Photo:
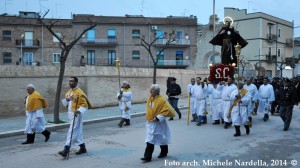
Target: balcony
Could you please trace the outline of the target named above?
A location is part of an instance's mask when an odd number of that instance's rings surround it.
[[[272,42],[277,40],[277,38],[275,34],[267,34],[266,40],[269,42]]]
[[[29,40],[21,39],[17,39],[16,42],[16,47],[21,48],[21,47],[25,49],[26,48],[30,48],[28,49],[32,48],[30,49],[38,48],[40,47],[40,43],[39,40]]]
[[[273,61],[277,61],[277,56],[276,55],[266,54],[266,61],[268,61],[272,62]]]
[[[88,47],[112,47],[117,46],[117,39],[92,39],[82,38],[81,41],[81,45]]]
[[[300,40],[295,39],[294,42],[294,46],[300,46]]]
[[[293,45],[293,39],[291,38],[287,39],[286,40],[286,44],[287,46],[292,47]]]
[[[157,67],[160,68],[185,68],[189,66],[190,64],[190,60],[158,60]]]
[[[169,46],[172,47],[189,47],[190,45],[190,40],[184,39],[175,39],[175,41],[171,42]],[[156,45],[159,46],[163,46],[170,40],[168,39],[159,39],[156,41]]]

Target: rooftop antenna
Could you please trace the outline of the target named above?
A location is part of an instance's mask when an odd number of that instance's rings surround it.
[[[60,4],[55,4],[56,14],[56,18],[58,18],[58,14],[57,16],[58,10],[57,9],[59,5],[62,5]]]
[[[189,10],[188,9],[184,9],[183,13],[182,13],[185,18],[186,13],[189,13]]]
[[[142,0],[141,3],[141,15],[143,15],[144,5],[144,0]]]
[[[7,5],[10,5],[9,1],[10,2],[12,1],[10,0],[5,0],[5,13],[7,13]]]
[[[42,4],[41,1],[48,1],[46,0],[39,0],[39,11],[41,14],[42,7],[45,8]]]

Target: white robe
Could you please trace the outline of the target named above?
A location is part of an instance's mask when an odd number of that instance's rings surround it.
[[[250,117],[253,110],[255,104],[254,104],[257,100],[258,89],[257,88],[254,84],[250,83],[252,84],[248,85],[246,84],[242,87],[248,91],[251,97],[251,100],[248,105],[247,109],[248,117]]]
[[[196,105],[195,107],[196,101],[195,96],[192,94],[190,97],[190,107],[191,115],[195,114],[196,112],[196,108],[195,110]],[[188,94],[189,96],[192,90],[192,86],[193,87],[197,84],[191,85],[193,84],[189,84],[187,87]]]
[[[230,98],[232,91],[236,90],[237,88],[237,86],[233,84],[229,85],[231,86],[226,85],[226,86],[221,85],[220,87],[219,85],[219,90],[223,91],[222,92],[221,97],[222,97],[223,105],[222,104],[223,112],[223,117],[224,121],[229,123],[230,121],[231,123],[231,118],[227,118],[228,112],[229,114],[230,104],[231,106]]]
[[[212,101],[213,103],[212,93],[210,92],[206,93],[208,94],[208,99],[207,103],[209,100],[210,106],[209,107],[211,108],[209,108],[211,112],[213,111],[213,107],[215,107],[211,104],[213,104]],[[207,89],[210,90],[214,89],[213,84],[211,84],[211,83],[207,85]]]
[[[27,134],[32,134],[36,132],[43,132],[45,129],[45,119],[43,111],[43,108],[41,108],[35,111],[26,111],[26,123],[24,133]],[[30,95],[28,95],[26,99],[25,107],[26,105],[27,107],[28,99]]]
[[[131,117],[131,107],[132,95],[132,91],[128,90],[130,91],[124,92],[123,92],[121,100],[119,102],[119,107],[121,111],[121,117],[125,119],[130,119]],[[119,91],[117,94],[117,98],[120,94],[120,93]],[[128,110],[126,112],[125,109],[127,106]]]
[[[196,114],[198,115],[205,116],[206,105],[207,89],[207,84],[206,86],[205,84],[203,89],[201,84],[199,85],[196,84],[196,85],[192,87],[192,95],[194,95],[196,100],[195,107],[194,107],[196,110]]]
[[[232,122],[232,124],[233,126],[248,125],[248,120],[247,107],[251,99],[251,96],[248,91],[241,99],[242,102],[240,103],[238,103],[234,106],[233,106],[231,114]],[[230,98],[232,103],[234,102],[235,98],[239,91],[240,90],[236,89],[231,94]]]
[[[158,121],[147,121],[146,124],[146,136],[145,143],[148,143],[146,142],[156,145],[165,145],[170,144],[171,140],[170,130],[167,123],[166,119],[167,118],[161,115],[159,115],[156,117],[160,120]]]
[[[74,143],[77,146],[84,143],[83,136],[83,117],[85,113],[88,109],[87,107],[79,107],[77,110],[81,112],[75,118],[74,124],[74,128],[73,125],[74,116],[74,112],[72,109],[72,101],[67,101],[66,99],[62,99],[62,102],[64,106],[68,106],[68,117],[70,124],[70,126],[67,135],[67,139],[65,145],[70,146],[70,142],[72,129],[73,128],[73,133],[71,145]]]
[[[223,115],[222,106],[221,91],[216,88],[217,89],[213,88],[212,88],[211,92],[212,98],[211,106],[213,107],[212,110],[212,120],[218,120],[223,118],[224,117]]]
[[[268,114],[271,109],[271,105],[272,101],[275,101],[275,97],[273,87],[272,85],[268,84],[264,85],[264,84],[260,86],[258,92],[258,96],[259,104],[258,109],[257,111],[261,113]]]

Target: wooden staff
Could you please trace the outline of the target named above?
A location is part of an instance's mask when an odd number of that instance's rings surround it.
[[[187,125],[189,125],[190,119],[190,94],[188,97],[188,114],[187,121]]]
[[[71,147],[73,134],[75,120],[76,114],[75,116],[75,112],[77,109],[79,96],[77,94],[76,98],[77,96],[76,103],[74,114],[73,121],[72,125],[71,136],[69,144],[70,149],[69,150],[67,154],[67,161],[69,159],[69,155]]]

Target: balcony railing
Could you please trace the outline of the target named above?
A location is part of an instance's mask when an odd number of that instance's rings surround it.
[[[40,47],[40,43],[39,40],[29,40],[21,39],[17,39],[16,42],[16,46],[19,48],[38,48]]]
[[[175,46],[173,47],[180,46],[178,47],[186,46],[186,47],[190,46],[190,40],[184,39],[174,39],[176,40],[172,42],[171,41],[170,46]],[[170,40],[168,39],[158,39],[156,42],[157,45],[164,45]]]
[[[266,61],[277,61],[277,56],[276,55],[266,54]]]
[[[116,46],[117,44],[117,39],[92,39],[82,38],[81,41],[81,45],[86,46]]]
[[[300,40],[294,40],[294,46],[300,46]]]
[[[276,41],[277,38],[275,34],[267,34],[267,37],[266,37],[269,42]]]
[[[157,67],[164,68],[184,68],[190,65],[190,60],[158,60]]]
[[[292,47],[293,45],[293,39],[292,38],[288,38],[287,40],[286,38],[286,45]]]

